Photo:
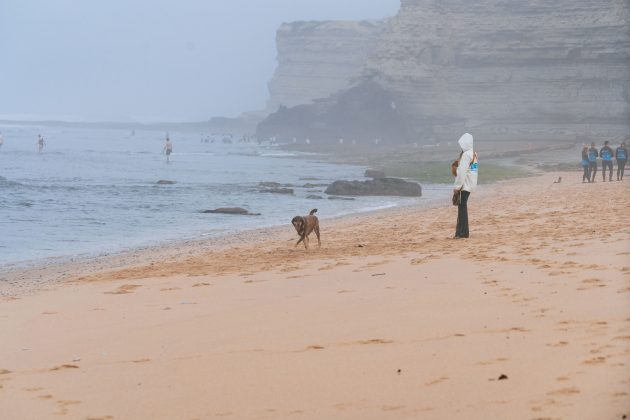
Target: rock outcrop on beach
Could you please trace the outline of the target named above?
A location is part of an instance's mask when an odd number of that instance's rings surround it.
[[[288,184],[282,184],[275,182],[260,182],[258,192],[265,193],[282,194],[293,195],[294,193],[293,188],[288,188],[292,186]]]
[[[401,196],[420,197],[422,194],[421,186],[415,182],[411,182],[396,178],[381,178],[365,181],[349,181],[341,180],[333,182],[325,191],[326,194],[337,196]]]
[[[237,207],[232,208],[219,208],[211,210],[202,210],[201,213],[214,214],[219,214],[240,215],[244,215],[257,216],[261,213],[253,213],[243,208]]]
[[[315,23],[284,26],[278,37],[279,67],[270,86],[270,103],[288,105],[258,125],[259,135],[306,137],[334,142],[360,132],[348,130],[347,125],[361,125],[363,114],[370,114],[364,105],[344,108],[348,124],[341,126],[332,114],[341,104],[381,88],[405,126],[391,135],[389,142],[428,142],[451,141],[467,131],[484,140],[512,141],[561,140],[576,141],[605,140],[618,141],[630,132],[630,2],[626,0],[560,0],[553,2],[509,0],[402,0],[399,14],[376,25],[363,40],[339,33],[339,42],[354,43],[361,54],[329,54],[321,48],[323,38],[327,46],[334,45],[336,31],[319,32]],[[334,83],[328,83],[336,64],[345,69]],[[344,43],[344,51],[356,49]],[[311,103],[318,94],[324,100]],[[298,118],[304,118],[304,124],[295,123]],[[308,65],[322,61],[324,66]]]
[[[369,169],[367,169],[364,174],[365,177],[370,178],[376,179],[385,178],[386,176],[385,172],[381,170]]]

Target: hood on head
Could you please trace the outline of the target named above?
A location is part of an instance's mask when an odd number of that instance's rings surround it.
[[[464,133],[466,134],[462,135],[458,142],[462,150],[465,152],[473,149],[473,136],[468,133]]]

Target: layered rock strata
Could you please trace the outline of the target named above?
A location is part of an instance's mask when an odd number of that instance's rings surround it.
[[[274,112],[282,105],[288,107],[309,103],[314,99],[326,97],[349,86],[359,75],[369,55],[375,47],[385,21],[326,21],[324,22],[303,22],[285,23],[277,30],[276,39],[278,54],[278,65],[272,78],[268,85],[270,94],[267,106],[267,112]]]
[[[478,139],[515,141],[558,140],[583,141],[620,140],[630,132],[630,0],[559,0],[555,1],[519,0],[402,0],[399,14],[381,24],[364,28],[366,36],[347,36],[347,32],[339,31],[340,39],[348,43],[336,54],[323,55],[321,45],[335,46],[335,31],[325,30],[326,23],[295,24],[284,27],[278,36],[279,68],[270,85],[270,109],[282,103],[288,106],[310,103],[316,97],[330,97],[326,101],[344,101],[347,93],[361,97],[349,87],[356,86],[374,87],[365,80],[377,82],[392,100],[392,104],[405,121],[406,127],[394,136],[400,142],[431,142],[456,139],[463,131],[473,132]],[[331,132],[344,138],[332,125],[336,121],[317,121],[318,132]],[[311,114],[316,115],[322,104],[312,104]],[[301,134],[307,137],[313,128],[304,127]],[[353,56],[341,51],[361,51]],[[316,51],[310,48],[323,40]]]
[[[454,139],[463,131],[475,132],[478,138],[520,140],[576,139],[581,137],[617,139],[630,131],[630,2],[626,0],[563,0],[553,1],[519,0],[403,0],[400,12],[389,23],[367,63],[364,75],[378,80],[393,96],[415,126],[418,135],[427,140]]]

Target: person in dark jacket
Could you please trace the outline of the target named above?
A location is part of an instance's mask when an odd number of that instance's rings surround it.
[[[617,180],[622,182],[624,174],[625,166],[628,156],[628,152],[624,141],[615,151],[615,157],[617,161]]]
[[[591,182],[595,182],[595,177],[597,170],[597,159],[599,155],[598,151],[595,147],[595,143],[591,143],[591,147],[588,150],[589,171],[591,175]]]
[[[583,168],[583,176],[582,181],[583,183],[587,182],[591,183],[590,176],[589,164],[588,155],[588,148],[589,147],[585,146],[582,150],[582,159],[581,164]]]
[[[602,160],[602,170],[603,180],[605,183],[606,173],[606,169],[609,168],[609,182],[613,181],[612,180],[613,162],[613,151],[610,147],[608,141],[605,141],[604,144],[599,153]]]

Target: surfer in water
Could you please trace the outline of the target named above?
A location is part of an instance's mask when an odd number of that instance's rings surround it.
[[[162,152],[166,154],[167,162],[170,162],[170,155],[172,152],[172,143],[168,135],[167,133],[165,144]]]
[[[38,153],[42,153],[46,143],[43,137],[39,133],[38,138],[37,145],[38,149]]]

